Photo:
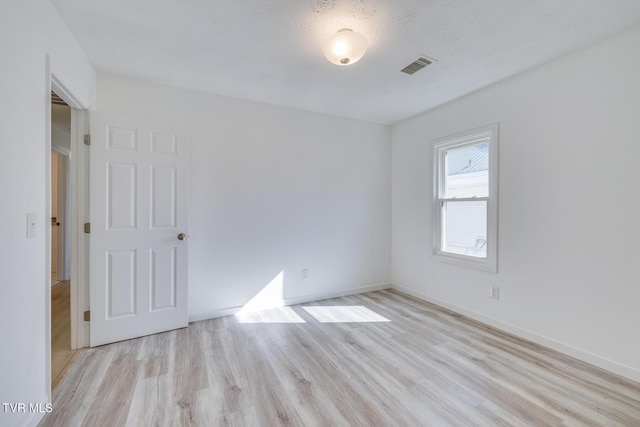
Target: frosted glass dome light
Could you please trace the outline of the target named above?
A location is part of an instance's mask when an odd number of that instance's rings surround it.
[[[354,32],[350,29],[345,29],[340,30],[334,35],[327,39],[324,45],[323,51],[326,58],[334,64],[342,66],[353,64],[363,57],[367,48],[367,39],[361,34]]]

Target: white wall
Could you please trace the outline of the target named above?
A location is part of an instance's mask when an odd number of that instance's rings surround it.
[[[95,75],[91,66],[50,3],[43,0],[20,0],[4,4],[0,19],[0,56],[2,60],[0,71],[3,101],[0,106],[0,182],[6,183],[2,188],[2,204],[0,208],[0,263],[2,273],[0,307],[0,323],[2,327],[2,349],[0,353],[0,402],[23,403],[45,402],[49,392],[46,377],[46,290],[50,285],[50,273],[46,268],[46,221],[50,222],[50,214],[46,211],[45,188],[49,167],[47,119],[46,54],[50,54],[52,71],[77,98],[88,106],[94,96]],[[15,426],[37,421],[39,414],[21,413],[15,414],[5,413],[0,407],[0,426]],[[26,212],[35,212],[37,216],[37,236],[33,239],[26,239]]]
[[[382,126],[189,91],[98,75],[98,111],[164,119],[186,124],[190,135],[189,313],[192,320],[218,315],[245,304],[280,273],[284,271],[284,298],[288,303],[306,297],[315,298],[343,292],[352,292],[371,285],[388,284],[390,279],[390,128]],[[301,269],[309,269],[309,279],[301,280]]]
[[[64,239],[64,276],[60,277],[63,280],[70,280],[71,268],[71,234],[70,219],[71,207],[70,158],[69,156],[71,149],[70,117],[63,127],[55,123],[52,116],[51,135],[51,142],[52,150],[57,153],[59,165],[58,180],[57,186],[59,191],[58,198],[60,202],[64,202],[64,206],[58,206],[57,216],[61,225],[58,228],[59,239]],[[55,195],[52,193],[51,197],[52,201],[52,212]],[[52,241],[55,234],[52,229]],[[65,108],[70,110],[70,108],[65,106]],[[55,112],[51,114],[55,117]],[[52,108],[57,106],[52,105]]]
[[[50,218],[55,217],[57,221],[60,218],[58,206],[59,192],[59,184],[58,180],[59,174],[59,154],[52,152],[51,155],[51,167],[50,171],[51,179],[51,196]],[[54,227],[52,224],[51,231],[51,281],[52,285],[57,282],[58,272],[58,249],[59,227]]]
[[[59,280],[70,280],[71,233],[70,226],[70,174],[69,168],[70,136],[69,132],[52,124],[51,144],[53,149],[51,153],[51,197],[50,218],[56,217],[58,225],[51,228],[51,282],[54,286]],[[59,137],[66,135],[66,154],[61,154],[65,143],[64,139]]]
[[[640,288],[636,265],[640,251],[640,205],[638,197],[640,146],[640,54],[640,27],[615,38],[570,55],[396,125],[392,132],[393,206],[392,281],[399,288],[638,380],[640,380],[640,343],[636,332],[640,325]],[[500,122],[499,273],[493,275],[431,260],[432,227],[432,140],[494,122]],[[500,301],[488,299],[489,285],[501,287]]]
[[[71,148],[70,146],[71,136],[70,131],[52,122],[51,131],[51,144],[54,149],[61,153],[69,153]]]

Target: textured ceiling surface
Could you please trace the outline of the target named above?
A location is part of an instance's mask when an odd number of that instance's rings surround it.
[[[272,104],[379,123],[391,124],[429,109],[576,49],[614,35],[640,23],[640,0],[207,0],[51,0],[98,71],[158,83]],[[339,67],[328,62],[322,55],[322,42],[341,28],[350,28],[365,35],[369,41],[369,49],[364,58],[352,66]],[[421,55],[436,59],[435,63],[411,76],[399,71]]]

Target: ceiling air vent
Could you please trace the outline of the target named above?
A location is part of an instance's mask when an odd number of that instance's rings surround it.
[[[415,61],[405,67],[401,71],[407,74],[411,75],[431,64],[435,61],[433,59],[424,57],[420,57]]]
[[[58,96],[55,92],[51,91],[51,103],[57,105],[68,105],[63,99]]]

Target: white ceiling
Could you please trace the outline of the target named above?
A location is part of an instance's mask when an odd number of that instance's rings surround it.
[[[640,23],[640,0],[135,0],[51,0],[97,70],[101,72],[266,103],[379,123],[391,124],[456,98],[578,48],[613,35]],[[345,26],[363,34],[369,39],[369,49],[364,58],[352,66],[340,67],[329,63],[322,55],[323,40]],[[439,61],[411,76],[398,71],[423,54]]]

